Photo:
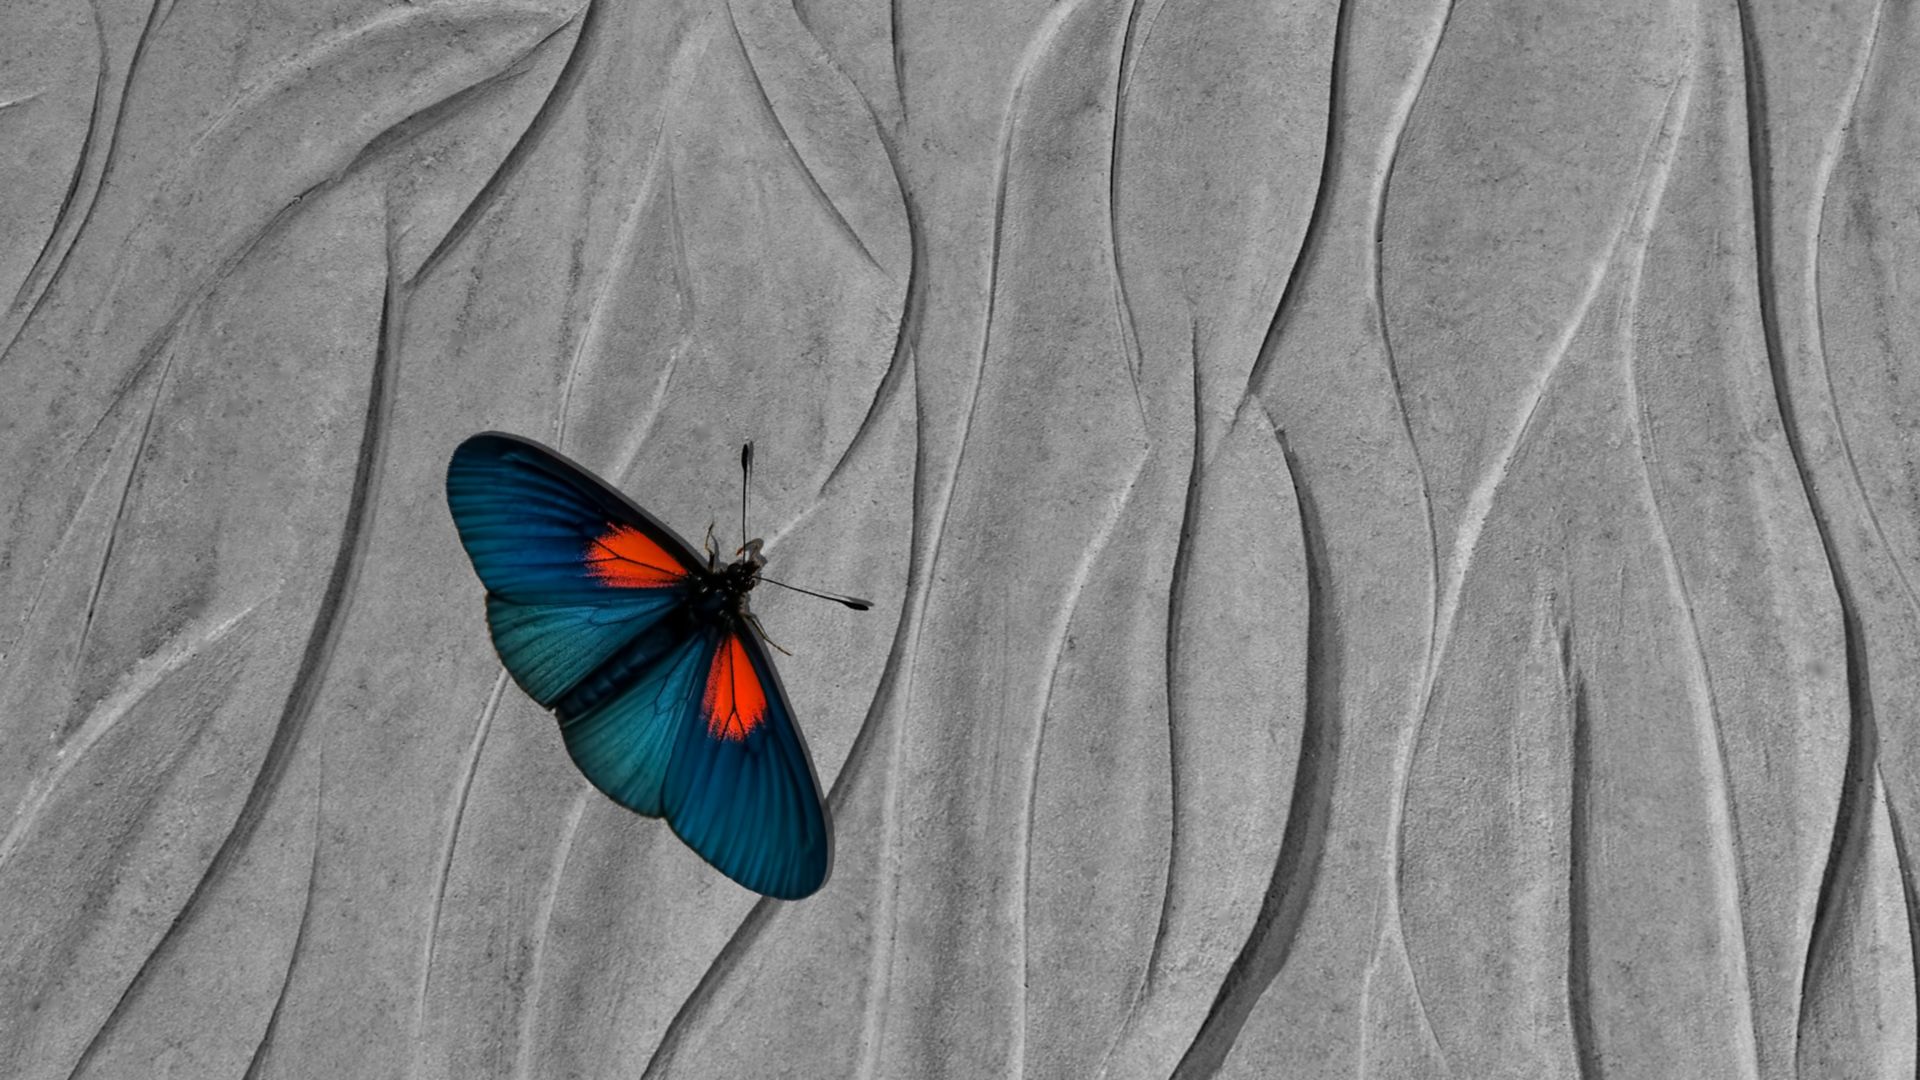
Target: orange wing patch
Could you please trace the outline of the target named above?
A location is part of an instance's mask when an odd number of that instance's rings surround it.
[[[609,586],[631,588],[655,588],[677,583],[687,575],[686,569],[659,544],[639,530],[624,524],[615,524],[589,544],[586,555],[588,570],[596,579]]]
[[[735,741],[743,740],[766,720],[767,698],[738,635],[730,634],[715,655],[708,674],[703,704],[709,735],[714,738]]]

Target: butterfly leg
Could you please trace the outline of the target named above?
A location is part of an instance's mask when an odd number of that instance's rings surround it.
[[[755,614],[747,611],[746,618],[761,639],[769,645],[783,654],[791,657],[793,653],[773,641],[767,633]]]

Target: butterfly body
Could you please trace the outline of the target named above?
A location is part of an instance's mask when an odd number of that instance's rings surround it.
[[[710,568],[700,596],[701,603],[718,611],[730,612],[743,618],[750,617],[748,595],[758,582],[767,558],[759,552],[763,541],[756,539],[747,543],[742,549],[742,556],[727,564],[719,564],[717,553],[709,554]]]
[[[454,452],[447,479],[449,505],[463,543],[487,591],[487,621],[502,662],[519,687],[556,716],[568,752],[585,777],[609,798],[642,815],[666,818],[676,834],[714,867],[745,887],[780,899],[807,896],[824,884],[831,866],[831,826],[807,749],[748,602],[766,561],[755,539],[725,563],[709,544],[703,559],[677,534],[580,466],[530,439],[488,432],[468,439]]]

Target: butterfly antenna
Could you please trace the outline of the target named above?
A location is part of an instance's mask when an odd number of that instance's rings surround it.
[[[870,610],[872,606],[871,602],[863,599],[815,591],[790,585],[786,583],[762,576],[758,580],[800,593],[836,602],[856,611]]]
[[[753,442],[749,439],[743,446],[741,451],[742,491],[741,533],[743,550],[749,539],[748,526],[748,501],[750,488]]]

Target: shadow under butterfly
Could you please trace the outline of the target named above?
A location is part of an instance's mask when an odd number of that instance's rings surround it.
[[[453,453],[447,476],[448,503],[461,539],[484,586],[491,637],[507,670],[529,697],[556,714],[570,758],[596,789],[637,814],[665,818],[674,833],[715,868],[744,887],[778,899],[802,899],[822,887],[832,867],[832,829],[811,758],[765,644],[773,646],[748,606],[748,593],[762,581],[867,611],[869,602],[797,588],[762,576],[761,539],[746,540],[731,562],[722,562],[709,526],[704,559],[678,534],[579,465],[535,441],[489,431],[469,438]],[[742,534],[745,538],[753,444],[742,447]]]

